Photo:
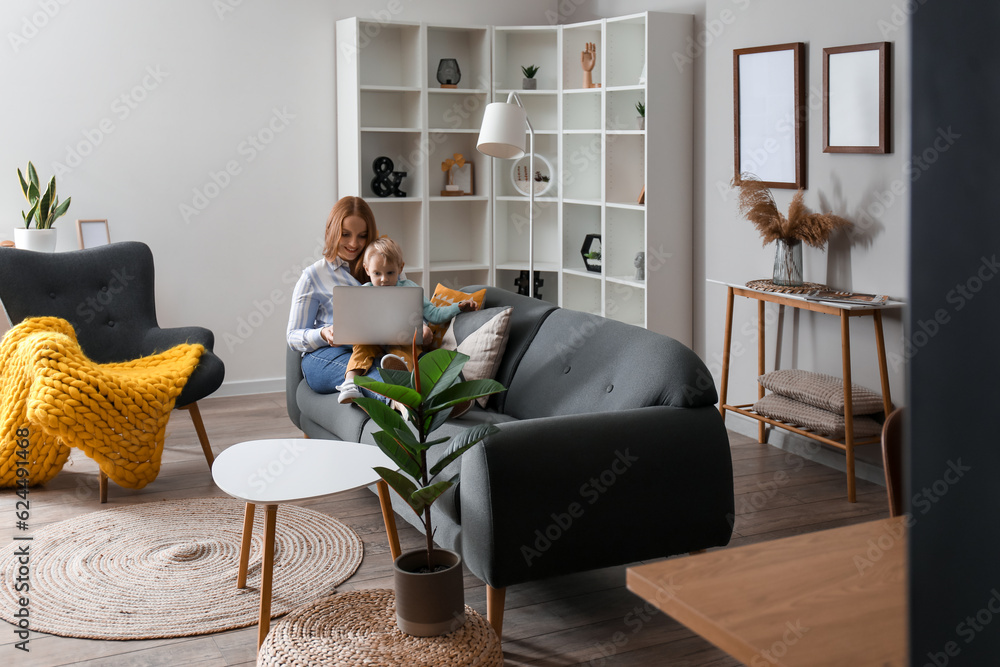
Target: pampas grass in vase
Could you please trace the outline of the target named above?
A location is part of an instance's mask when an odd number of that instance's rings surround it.
[[[800,189],[795,194],[789,207],[787,218],[779,211],[769,188],[753,174],[744,173],[739,182],[734,178],[731,186],[739,189],[738,205],[740,213],[750,221],[762,236],[763,244],[776,242],[776,249],[773,282],[778,285],[794,286],[803,284],[802,257],[802,242],[823,250],[832,233],[839,228],[850,229],[852,222],[830,213],[813,213],[803,202],[804,190]]]

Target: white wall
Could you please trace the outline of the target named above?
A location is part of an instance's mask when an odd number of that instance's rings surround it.
[[[519,0],[502,3],[400,0],[328,1],[175,0],[155,3],[126,0],[5,0],[0,7],[0,76],[6,101],[1,105],[0,180],[0,238],[12,238],[23,204],[14,169],[32,160],[45,180],[58,169],[59,192],[74,198],[68,214],[58,222],[60,251],[76,248],[75,218],[108,218],[112,241],[140,240],[150,245],[156,258],[158,312],[162,326],[198,324],[215,330],[218,351],[228,366],[223,394],[282,389],[284,334],[290,293],[301,266],[315,261],[326,217],[336,197],[335,88],[335,21],[349,16],[447,24],[544,23],[547,3]]]
[[[661,0],[617,2],[606,0],[563,0],[560,5],[563,21],[570,22],[643,10],[688,12],[696,14],[696,41],[674,62],[661,66],[695,66],[695,294],[695,347],[720,382],[726,288],[705,282],[707,278],[737,283],[770,276],[774,255],[773,246],[762,247],[758,232],[737,212],[735,192],[727,186],[733,175],[733,49],[800,41],[806,44],[809,97],[806,204],[815,210],[831,211],[861,224],[856,234],[834,236],[826,252],[805,248],[805,279],[841,288],[906,298],[909,188],[915,183],[910,143],[909,35],[907,17],[894,0],[847,0],[835,3],[795,0]],[[888,155],[823,154],[822,149],[822,48],[878,41],[892,41],[893,73],[893,153]],[[768,368],[773,368],[779,345],[776,334],[781,329],[779,368],[798,367],[842,376],[839,321],[833,317],[808,313],[786,314],[779,328],[776,308],[768,306],[765,322],[768,326]],[[738,298],[735,309],[730,401],[742,402],[756,399],[756,302]],[[871,319],[852,320],[853,381],[880,390]],[[885,330],[894,403],[904,402],[902,311],[892,311],[885,315]],[[773,190],[779,207],[786,211],[794,190]]]

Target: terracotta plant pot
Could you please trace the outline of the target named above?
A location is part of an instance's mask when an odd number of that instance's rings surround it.
[[[465,611],[462,562],[460,555],[450,550],[434,549],[431,559],[433,565],[446,567],[434,572],[420,572],[427,564],[426,549],[403,552],[394,562],[394,582],[397,625],[402,632],[415,636],[427,637],[447,634],[460,628],[465,622]]]

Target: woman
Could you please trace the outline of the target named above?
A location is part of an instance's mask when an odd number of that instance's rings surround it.
[[[302,353],[302,372],[309,387],[318,393],[334,393],[344,381],[348,363],[353,349],[351,345],[337,345],[331,307],[332,288],[336,286],[357,286],[368,281],[362,263],[364,251],[370,241],[378,238],[375,218],[368,204],[359,197],[348,196],[340,199],[333,207],[326,223],[324,257],[304,270],[294,288],[287,332],[287,342],[289,347]],[[364,395],[388,402],[385,398],[363,390]],[[376,368],[367,375],[376,380],[381,380]]]

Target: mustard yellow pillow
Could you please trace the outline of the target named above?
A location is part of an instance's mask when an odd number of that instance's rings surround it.
[[[485,297],[486,289],[479,290],[471,294],[466,293],[445,287],[439,283],[436,287],[433,295],[430,300],[434,306],[446,306],[458,303],[465,300],[472,299],[481,310]],[[440,324],[430,324],[433,337],[431,341],[424,341],[425,346],[430,342],[430,347],[435,349],[441,347],[441,342],[451,322]]]

